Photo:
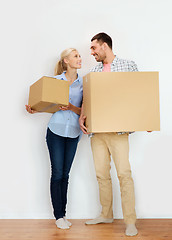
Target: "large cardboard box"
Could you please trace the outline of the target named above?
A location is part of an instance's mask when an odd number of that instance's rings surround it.
[[[159,93],[159,72],[92,72],[83,77],[83,93],[84,115],[86,115],[86,127],[88,128],[88,132],[96,133],[101,132],[146,131],[159,131],[160,129]]]
[[[69,101],[69,83],[66,81],[50,77],[46,77],[44,76],[32,85],[30,87],[29,99],[29,103],[27,104],[31,105],[31,109],[41,112],[46,112],[53,113],[59,110],[59,106],[64,106],[68,105]]]

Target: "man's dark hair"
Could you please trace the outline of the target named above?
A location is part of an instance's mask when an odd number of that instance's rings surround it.
[[[108,47],[112,49],[112,40],[110,36],[103,32],[96,34],[91,40],[91,42],[95,40],[97,40],[99,42],[104,43],[104,42],[108,44],[106,45],[110,46]]]

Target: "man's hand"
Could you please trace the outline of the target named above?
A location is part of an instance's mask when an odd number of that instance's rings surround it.
[[[81,129],[84,134],[89,134],[87,131],[87,129],[84,124],[86,119],[86,116],[82,115],[81,115],[79,119],[79,124]]]

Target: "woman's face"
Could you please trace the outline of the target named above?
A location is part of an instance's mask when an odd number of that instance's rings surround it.
[[[78,52],[79,51],[72,51],[69,56],[65,59],[64,59],[67,65],[71,68],[79,69],[81,68],[81,64],[82,62],[81,57]]]

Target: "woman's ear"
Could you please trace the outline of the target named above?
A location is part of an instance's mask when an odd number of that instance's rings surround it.
[[[67,58],[64,58],[63,60],[65,64],[68,64],[68,62]]]

